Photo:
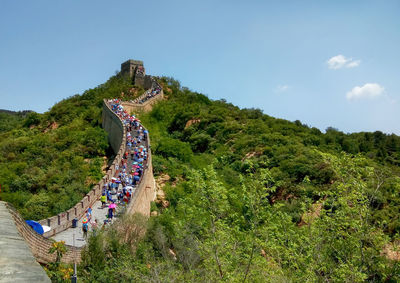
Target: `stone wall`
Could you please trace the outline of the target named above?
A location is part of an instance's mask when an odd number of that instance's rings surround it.
[[[143,83],[144,89],[148,89],[152,88],[153,82],[152,76],[148,75],[145,75],[144,80],[144,85]]]
[[[134,113],[147,112],[152,110],[153,105],[157,103],[158,101],[163,100],[164,96],[163,90],[161,90],[161,92],[157,95],[148,100],[142,104],[137,103],[129,102],[126,101],[121,103],[126,111],[129,113]]]
[[[125,141],[122,145],[122,141],[126,139],[125,126],[124,128],[123,123],[120,118],[116,115],[114,113],[111,109],[106,100],[103,101],[102,122],[102,126],[104,130],[108,133],[108,140],[115,154],[119,154],[121,150],[123,155],[125,149],[122,150],[121,147],[125,147]]]
[[[118,116],[114,114],[104,99],[102,118],[103,127],[108,134],[109,142],[116,155],[114,161],[101,181],[92,188],[80,202],[70,209],[55,216],[38,221],[42,225],[50,226],[51,230],[43,235],[46,237],[50,237],[71,227],[72,227],[72,220],[75,218],[80,219],[91,205],[92,206],[101,195],[103,186],[114,176],[116,165],[121,163],[121,160],[125,151],[126,145],[126,137],[125,128],[122,122]]]
[[[28,225],[26,223],[12,205],[6,202],[6,206],[11,214],[19,233],[24,239],[28,245],[33,255],[39,263],[47,263],[55,261],[55,254],[49,254],[48,252],[52,245],[53,241],[44,237],[36,232]],[[79,262],[82,249],[72,246],[66,245],[67,251],[61,260],[66,263],[73,263],[74,261]]]
[[[13,219],[13,215],[8,208],[7,203],[0,201],[0,261],[0,282],[50,282],[50,281],[42,267],[38,264],[33,255],[29,246],[19,231],[18,226],[23,226],[24,222],[22,219],[23,225]]]
[[[141,76],[137,74],[134,75],[133,84],[137,86],[140,86],[144,87],[145,77],[146,76]]]

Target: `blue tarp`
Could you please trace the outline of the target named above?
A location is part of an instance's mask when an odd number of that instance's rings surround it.
[[[44,232],[43,228],[41,224],[35,221],[29,220],[24,221],[34,229],[32,230],[35,230],[38,234],[42,235]]]

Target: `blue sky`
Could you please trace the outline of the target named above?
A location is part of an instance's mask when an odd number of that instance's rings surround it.
[[[0,108],[14,110],[32,109],[38,112],[47,111],[55,102],[103,83],[120,68],[121,63],[129,58],[143,60],[148,74],[171,76],[180,81],[182,85],[216,99],[223,98],[239,107],[259,108],[269,115],[294,121],[298,120],[323,130],[330,125],[345,132],[376,131],[400,134],[400,16],[400,1],[340,1],[224,1],[187,1],[104,1],[100,0],[70,1],[37,0],[33,1],[0,0]]]

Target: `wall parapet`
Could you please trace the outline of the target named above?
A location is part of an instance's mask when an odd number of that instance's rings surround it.
[[[43,236],[39,234],[30,227],[11,204],[5,202],[5,204],[13,219],[18,231],[28,245],[33,255],[39,263],[45,263],[54,262],[56,258],[56,254],[49,254],[49,250],[52,246],[54,241]],[[62,258],[62,262],[69,263],[73,263],[74,261],[78,263],[80,262],[82,248],[66,245],[67,251]]]
[[[140,183],[136,189],[134,194],[132,197],[131,201],[128,206],[127,210],[127,214],[140,213],[148,217],[150,216],[150,210],[151,202],[155,200],[156,196],[156,186],[154,177],[153,173],[151,147],[150,137],[148,134],[147,139],[147,147],[148,153],[147,166],[145,169],[142,179]]]
[[[36,261],[25,239],[19,231],[17,222],[15,221],[11,212],[8,208],[8,203],[0,201],[0,252],[0,282],[51,282],[42,267]]]

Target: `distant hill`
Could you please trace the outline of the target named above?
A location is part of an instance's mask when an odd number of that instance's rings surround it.
[[[0,113],[4,113],[12,115],[22,116],[26,116],[28,114],[35,111],[30,110],[14,111],[2,109],[0,109]]]
[[[6,131],[10,130],[17,127],[23,120],[27,115],[33,112],[34,111],[29,110],[19,111],[12,111],[8,110],[0,109],[0,133]]]

